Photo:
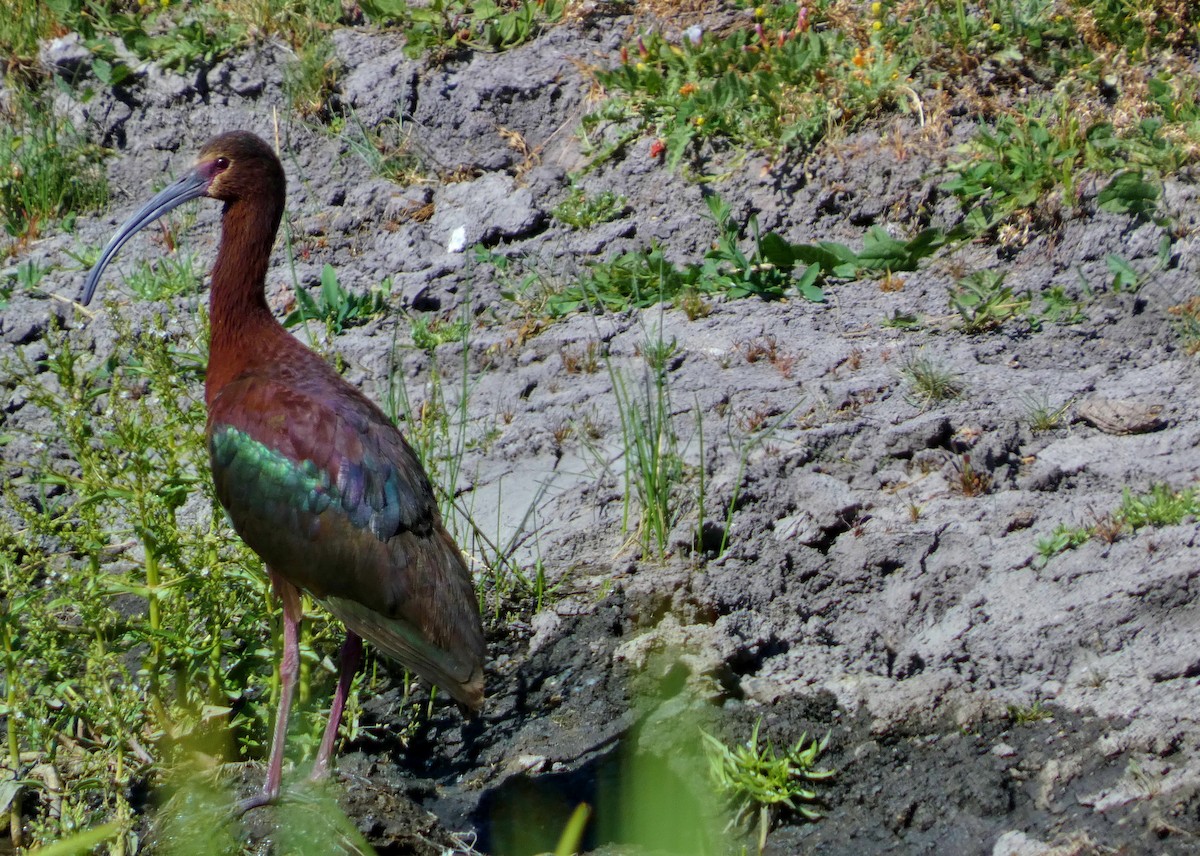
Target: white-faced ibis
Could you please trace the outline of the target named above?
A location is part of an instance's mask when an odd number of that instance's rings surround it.
[[[339,680],[312,777],[325,776],[351,679],[360,664],[363,638],[473,711],[482,707],[484,642],[476,596],[462,555],[443,526],[429,479],[408,443],[377,406],[284,330],[269,309],[263,292],[270,254],[284,208],[285,178],[279,159],[264,141],[250,133],[230,131],[206,142],[193,168],[154,197],[120,227],[87,277],[81,302],[90,302],[105,267],[132,235],[181,203],[203,196],[224,201],[221,239],[212,273],[210,300],[211,344],[205,391],[208,414],[206,433],[216,493],[240,536],[263,560],[284,612],[280,700],[264,789],[238,806],[242,811],[275,801],[279,794],[288,715],[299,668],[300,589],[309,592],[347,626]]]

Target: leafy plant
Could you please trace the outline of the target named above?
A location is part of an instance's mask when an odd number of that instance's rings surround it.
[[[960,314],[964,329],[970,332],[979,332],[997,328],[1012,318],[1025,314],[1028,310],[1031,302],[1028,294],[1016,295],[1011,288],[1003,285],[1007,273],[993,270],[979,270],[961,279],[950,290],[950,307]]]
[[[589,196],[581,187],[572,187],[566,199],[553,209],[552,214],[558,220],[575,228],[588,228],[597,224],[611,221],[623,216],[627,208],[627,199],[608,190]]]
[[[563,0],[519,0],[511,4],[502,4],[493,0],[432,0],[427,4],[412,4],[404,0],[363,0],[363,8],[369,17],[380,22],[396,22],[406,34],[406,52],[415,57],[430,53],[440,58],[465,48],[492,50],[506,50],[523,44],[541,32],[546,25],[561,20],[565,7]]]
[[[196,255],[188,252],[176,252],[156,258],[152,261],[140,260],[132,271],[126,277],[125,282],[134,295],[143,300],[156,301],[196,291],[203,276],[196,270]]]
[[[1060,553],[1077,547],[1087,542],[1092,536],[1093,532],[1090,527],[1071,527],[1064,524],[1058,524],[1050,535],[1037,541],[1035,547],[1040,558],[1045,561]]]
[[[1137,495],[1127,488],[1123,491],[1122,500],[1118,508],[1112,513],[1097,517],[1096,525],[1081,527],[1069,527],[1064,524],[1057,525],[1050,536],[1037,540],[1036,547],[1039,557],[1044,562],[1063,551],[1076,548],[1096,536],[1108,542],[1116,541],[1123,533],[1148,526],[1165,526],[1178,525],[1200,514],[1200,492],[1195,487],[1176,491],[1166,484],[1153,484],[1145,494]]]
[[[701,141],[725,142],[737,148],[761,149],[774,155],[811,146],[834,126],[851,127],[880,109],[891,98],[896,79],[905,75],[911,65],[880,40],[864,44],[818,19],[824,10],[819,5],[800,11],[791,3],[759,7],[755,16],[723,37],[697,30],[676,45],[657,32],[643,35],[623,50],[620,66],[597,73],[597,80],[611,96],[601,108],[584,119],[584,133],[594,137],[604,125],[616,124],[618,146],[634,136],[648,132],[663,141],[669,166],[676,169],[688,151]]]
[[[819,797],[813,785],[837,775],[835,770],[817,768],[817,761],[828,745],[829,734],[820,740],[808,740],[806,733],[780,756],[768,739],[763,747],[759,745],[760,719],[755,725],[749,739],[742,745],[731,747],[705,731],[701,732],[709,762],[710,777],[715,786],[733,802],[735,808],[734,823],[744,823],[756,812],[758,816],[758,850],[762,853],[771,824],[781,808],[790,809],[808,820],[817,820],[823,815],[812,805]]]
[[[1116,515],[1134,530],[1146,526],[1161,526],[1178,525],[1190,517],[1200,514],[1200,500],[1197,489],[1193,488],[1177,491],[1162,483],[1152,485],[1147,493],[1139,496],[1133,494],[1127,487],[1123,493],[1122,500]]]
[[[410,332],[415,346],[427,352],[433,352],[439,345],[452,342],[464,342],[469,332],[469,322],[465,319],[452,320],[419,316],[410,316]]]
[[[387,310],[386,297],[382,289],[373,289],[364,295],[351,292],[340,285],[336,271],[331,265],[325,264],[320,275],[321,287],[316,298],[303,289],[298,289],[296,293],[297,307],[283,319],[283,325],[289,328],[311,319],[324,321],[330,335],[336,335],[346,328],[357,325],[382,314]]]

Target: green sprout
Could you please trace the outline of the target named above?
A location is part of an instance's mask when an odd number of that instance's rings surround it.
[[[761,854],[765,846],[766,836],[777,813],[784,806],[808,820],[817,820],[823,815],[810,805],[819,796],[810,784],[831,778],[837,771],[816,768],[816,761],[828,745],[829,733],[822,739],[809,741],[806,733],[780,757],[769,740],[761,748],[759,742],[760,718],[745,744],[731,748],[701,729],[710,766],[710,775],[715,785],[735,806],[735,813],[730,825],[745,823],[757,809],[759,821],[758,849]]]

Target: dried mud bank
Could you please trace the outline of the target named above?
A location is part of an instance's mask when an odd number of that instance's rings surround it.
[[[702,807],[698,727],[741,742],[757,720],[776,746],[830,732],[819,822],[785,816],[768,838],[767,853],[1187,853],[1200,849],[1200,550],[1195,523],[1147,529],[1040,560],[1035,544],[1058,526],[1087,524],[1158,481],[1185,488],[1200,475],[1197,363],[1179,349],[1165,310],[1194,292],[1199,264],[1193,237],[1176,241],[1170,263],[1135,294],[1106,291],[1108,253],[1154,272],[1161,227],[1094,209],[1000,257],[994,247],[963,243],[937,255],[889,291],[870,279],[829,288],[827,303],[723,301],[694,321],[675,308],[565,318],[528,337],[496,271],[446,247],[455,232],[567,281],[585,261],[658,241],[672,260],[696,260],[716,237],[703,200],[709,191],[793,241],[838,240],[858,247],[867,227],[955,226],[958,207],[938,193],[938,173],[973,126],[950,111],[922,130],[906,115],[824,145],[802,164],[735,163],[724,182],[702,186],[666,169],[641,140],[579,181],[628,198],[624,217],[586,230],[569,230],[548,214],[569,192],[568,173],[586,163],[573,132],[590,101],[581,66],[614,57],[628,20],[556,27],[528,47],[429,66],[405,58],[395,37],[355,29],[337,32],[341,100],[367,126],[403,120],[434,173],[471,178],[401,187],[373,176],[342,138],[294,120],[280,123],[296,257],[277,245],[267,295],[280,311],[290,303],[291,265],[302,287],[315,288],[325,263],[357,290],[392,278],[392,301],[412,313],[452,318],[465,302],[474,321],[465,361],[457,344],[435,352],[443,378],[467,370],[473,433],[494,435],[468,452],[460,484],[477,519],[510,534],[535,510],[538,552],[555,588],[544,611],[490,627],[489,704],[481,722],[466,725],[446,708],[422,725],[410,746],[364,737],[341,760],[345,808],[380,853],[441,853],[471,842],[481,852],[512,854],[550,849],[577,801],[591,801],[600,811],[587,845],[599,853],[700,852],[706,824],[665,825],[666,837],[632,844],[615,819],[622,793],[692,795]],[[268,45],[189,79],[152,68],[126,88],[81,102],[60,94],[59,108],[117,154],[108,162],[113,201],[106,215],[79,220],[81,239],[100,244],[151,183],[181,169],[208,135],[239,126],[273,138],[284,51]],[[641,379],[647,341],[674,342],[666,377],[688,463],[706,473],[709,554],[692,552],[696,508],[678,524],[666,562],[642,555],[622,535],[621,429],[609,370],[571,371],[567,356],[602,342],[617,372]],[[964,271],[1002,269],[1015,290],[1057,287],[1088,303],[1081,323],[966,334],[950,318],[946,290]],[[328,345],[347,359],[349,377],[378,397],[387,387],[396,317],[347,330]],[[0,319],[5,342],[34,346],[54,311],[106,348],[104,325],[79,325],[64,303],[21,298]],[[949,401],[924,401],[904,373],[916,359],[946,367],[962,393]],[[1196,186],[1187,179],[1168,182],[1164,202],[1188,236],[1195,229]],[[1062,425],[1039,433],[1030,428],[1030,400],[1068,408]],[[404,348],[400,369],[415,389],[429,379],[430,357]],[[210,257],[217,210],[201,208],[189,241]],[[401,711],[398,691],[369,700],[366,721],[389,724]],[[47,291],[75,295],[78,275],[60,269],[46,278]],[[1121,403],[1155,417],[1133,433],[1121,433]],[[57,260],[73,239],[53,234],[29,253]],[[266,812],[246,832],[270,849],[272,819]],[[1051,716],[1018,724],[1010,711],[1038,705]],[[929,320],[909,332],[882,323],[902,314]],[[684,796],[659,804],[662,817],[687,811]],[[589,443],[558,429],[595,423]],[[755,422],[774,426],[766,440],[752,443]],[[5,425],[34,416],[10,404]]]

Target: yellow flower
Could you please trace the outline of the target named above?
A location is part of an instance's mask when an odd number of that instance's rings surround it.
[[[759,6],[754,9],[754,17],[760,19],[765,17],[765,7]]]
[[[694,124],[698,127],[704,126],[705,121],[704,116],[697,116],[694,120]]]
[[[882,3],[877,1],[872,3],[870,9],[873,16],[877,18],[881,17],[882,13]]]
[[[877,31],[881,30],[883,26],[881,21],[875,20],[872,25],[872,28]]]
[[[996,22],[991,25],[991,30],[994,32],[1000,32],[1002,28],[1000,23]]]
[[[643,62],[639,62],[635,64],[635,69],[639,72],[645,72],[647,69],[647,65]]]

